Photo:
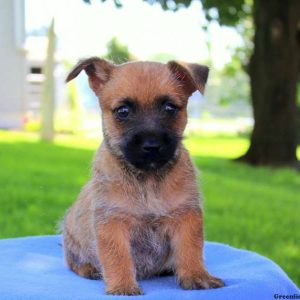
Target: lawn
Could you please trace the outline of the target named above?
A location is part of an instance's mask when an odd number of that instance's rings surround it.
[[[185,142],[192,154],[197,167],[201,170],[199,176],[205,200],[206,239],[222,242],[238,247],[253,250],[272,259],[278,263],[299,286],[300,284],[300,174],[294,171],[285,169],[254,168],[229,160],[245,152],[248,144],[246,139],[232,136],[222,137],[193,135],[186,138]],[[0,234],[1,238],[55,233],[57,221],[62,218],[66,209],[74,200],[82,185],[89,178],[91,161],[99,140],[73,136],[58,137],[54,144],[43,143],[33,134],[0,131],[0,199],[1,203],[0,222]]]

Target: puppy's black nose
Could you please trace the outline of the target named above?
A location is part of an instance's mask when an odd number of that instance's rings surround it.
[[[141,148],[144,153],[155,153],[160,151],[162,144],[160,140],[155,138],[145,138],[142,143]]]

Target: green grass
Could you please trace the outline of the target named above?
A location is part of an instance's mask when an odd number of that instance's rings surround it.
[[[270,258],[278,263],[299,286],[300,283],[300,220],[299,216],[300,208],[300,174],[294,171],[286,169],[254,168],[234,162],[229,159],[238,156],[246,150],[248,143],[246,139],[234,137],[217,137],[203,136],[190,136],[184,141],[192,154],[195,162],[201,171],[199,176],[205,200],[205,223],[206,239],[222,242],[238,247],[253,250]],[[55,233],[57,222],[75,199],[81,187],[89,177],[92,157],[99,141],[95,139],[68,136],[60,137],[52,144],[39,142],[37,137],[33,134],[0,131],[0,202],[1,206],[0,217],[0,238],[30,235],[49,234]]]

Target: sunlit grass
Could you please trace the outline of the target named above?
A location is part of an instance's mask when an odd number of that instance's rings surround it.
[[[296,283],[300,284],[300,229],[300,220],[299,216],[300,206],[300,174],[292,170],[286,169],[255,168],[229,160],[244,153],[248,146],[248,139],[231,136],[216,136],[203,134],[186,137],[185,143],[193,155],[193,159],[200,171],[199,181],[204,195],[205,221],[206,239],[213,240],[256,251],[271,258],[283,267]],[[96,135],[92,137],[59,135],[53,144],[40,142],[35,134],[0,131],[0,200],[1,204],[0,219],[0,237],[9,237],[55,233],[57,222],[77,196],[81,187],[89,177],[92,158],[101,138]]]
[[[244,138],[236,137],[228,136],[230,137],[223,136],[225,137],[211,136],[188,136],[184,142],[186,146],[189,150],[192,155],[197,156],[197,155],[215,157],[230,158],[234,158],[239,156],[246,152],[249,145],[248,139]]]
[[[96,149],[100,143],[102,138],[100,132],[97,134],[93,134],[92,136],[82,135],[58,134],[55,137],[53,144],[55,145],[74,148],[79,149]],[[0,131],[0,142],[5,143],[14,143],[18,142],[35,143],[40,142],[40,138],[38,134],[33,132],[8,131]]]

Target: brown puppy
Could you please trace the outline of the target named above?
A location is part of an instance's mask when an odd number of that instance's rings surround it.
[[[187,120],[187,99],[197,89],[203,93],[208,74],[208,68],[202,65],[171,62],[164,64],[152,62],[137,62],[115,65],[98,57],[80,61],[69,74],[67,81],[73,80],[83,69],[88,74],[90,86],[98,97],[102,112],[104,141],[97,152],[94,161],[92,178],[83,188],[77,200],[66,214],[63,229],[65,258],[70,268],[79,275],[90,278],[104,278],[107,294],[134,295],[142,294],[136,280],[164,273],[175,273],[182,288],[187,289],[204,289],[220,287],[224,285],[221,280],[210,275],[205,269],[202,256],[203,244],[203,220],[199,193],[197,187],[195,172],[188,154],[181,141]]]

